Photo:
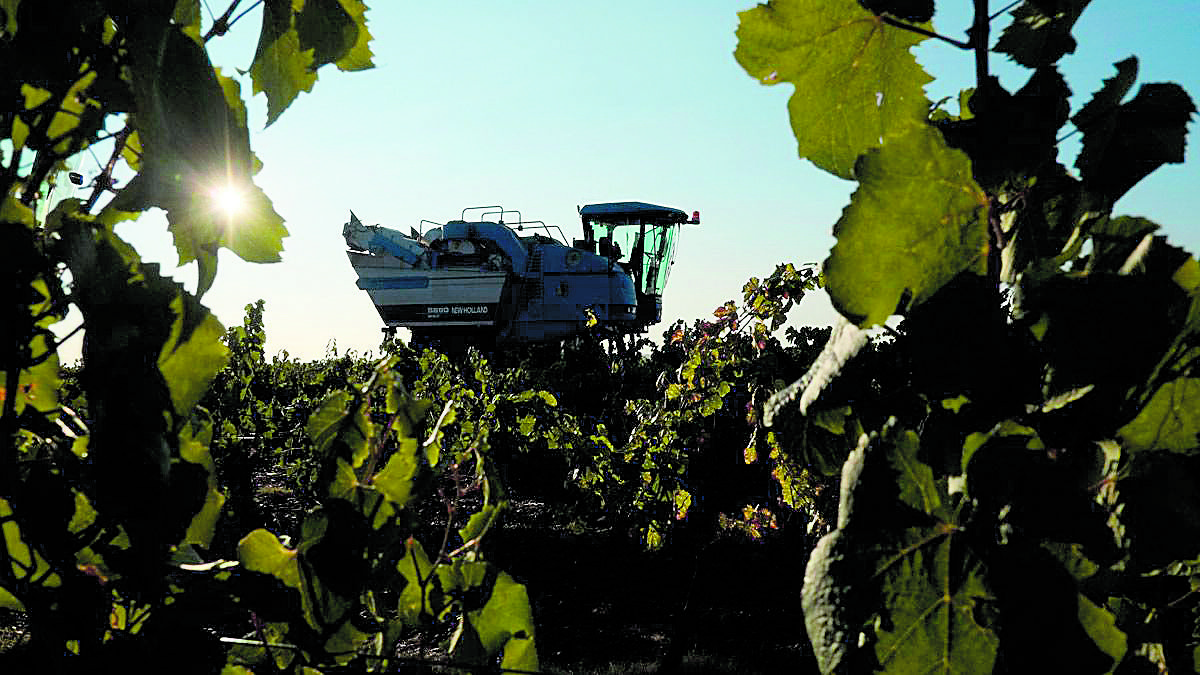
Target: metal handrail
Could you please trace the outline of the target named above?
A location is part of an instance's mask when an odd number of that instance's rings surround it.
[[[483,206],[467,207],[463,209],[460,215],[460,219],[464,221],[466,220],[465,215],[468,211],[474,210],[487,209],[499,209],[503,212],[504,207],[500,205],[492,205],[488,206]]]
[[[545,229],[548,231],[552,228],[558,231],[561,241],[566,245],[570,245],[563,232],[560,226],[556,225],[548,225],[543,221],[537,219],[532,221],[522,221],[513,226],[518,232],[522,231],[526,226],[531,226],[531,229]]]
[[[481,219],[493,214],[500,214],[500,223],[504,224],[504,213],[516,213],[518,217],[518,223],[522,222],[523,217],[520,211],[500,208],[502,209],[498,211],[492,211],[486,212],[481,215]]]

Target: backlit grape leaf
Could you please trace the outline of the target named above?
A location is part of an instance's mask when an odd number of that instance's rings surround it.
[[[139,136],[135,130],[128,135],[122,148],[121,155],[131,170],[140,171],[141,167],[141,157],[143,153]]]
[[[212,438],[212,424],[207,421],[202,423],[194,422],[184,426],[179,435],[179,444],[180,458],[184,461],[201,465],[207,473],[207,491],[204,504],[189,524],[184,542],[209,548],[225,499],[224,493],[220,490],[217,480],[216,467],[208,448]]]
[[[0,0],[0,19],[4,20],[0,25],[0,34],[7,34],[9,37],[15,34],[18,26],[16,18],[17,10],[21,0]]]
[[[0,609],[4,609],[19,612],[27,612],[26,608],[23,603],[10,592],[4,588],[0,586]]]
[[[170,305],[177,319],[173,322],[170,336],[164,345],[158,359],[159,368],[169,388],[176,413],[184,418],[206,393],[212,380],[228,361],[230,350],[220,341],[225,331],[220,322],[191,296],[180,294]]]
[[[9,393],[5,390],[6,372],[0,369],[0,404],[11,394],[15,399],[14,410],[18,415],[28,406],[43,413],[54,414],[58,408],[58,392],[61,384],[58,355],[54,348],[54,335],[48,332],[48,327],[57,321],[55,314],[49,311],[52,303],[45,281],[37,278],[28,289],[30,298],[41,298],[27,308],[33,316],[43,316],[35,324],[35,328],[44,331],[33,336],[25,346],[29,351],[29,357],[33,363],[19,372],[17,391]],[[6,223],[6,227],[15,228],[15,224]],[[12,334],[8,331],[3,331],[8,337]],[[0,215],[0,223],[5,220]]]
[[[861,157],[855,171],[861,183],[833,230],[838,240],[824,266],[825,284],[835,308],[848,320],[864,328],[883,323],[891,314],[903,311],[926,300],[964,269],[983,274],[987,249],[986,196],[972,178],[970,161],[962,152],[947,147],[939,132],[924,125]]]
[[[301,590],[300,569],[295,550],[285,548],[275,535],[264,529],[257,529],[245,536],[238,544],[238,557],[243,567],[249,570],[274,576],[287,586]]]
[[[905,133],[924,122],[929,104],[922,87],[932,79],[918,64],[909,49],[926,38],[885,24],[879,17],[848,0],[779,0],[742,12],[735,57],[746,71],[765,85],[789,82],[796,88],[789,102],[789,113],[800,156],[813,162],[818,167],[846,179],[855,178],[855,159],[893,136]]]
[[[250,149],[243,105],[229,106],[229,102],[237,97],[237,86],[214,70],[204,49],[177,27],[167,27],[159,34],[146,35],[132,52],[132,81],[137,113],[133,118],[141,148],[141,170],[114,199],[109,208],[133,212],[156,206],[166,209],[180,264],[202,258],[200,292],[206,291],[214,275],[217,249],[224,246],[249,262],[277,262],[287,231],[267,196],[250,180],[257,163]],[[236,208],[217,199],[221,191],[236,196]]]
[[[17,522],[12,506],[6,499],[0,497],[0,542],[4,546],[0,551],[0,566],[4,566],[3,576],[33,585],[41,585],[47,587],[58,587],[62,585],[62,580],[41,553],[35,543],[26,538],[26,534]]]
[[[336,60],[336,66],[343,71],[359,71],[373,68],[372,55],[369,45],[372,37],[367,28],[365,13],[368,6],[361,0],[339,0],[343,8],[355,22],[357,29],[355,41],[342,57]]]
[[[496,519],[502,510],[502,505],[487,504],[481,507],[480,511],[472,515],[465,526],[459,530],[459,535],[464,542],[468,542],[484,534]]]
[[[369,423],[361,406],[353,410],[347,410],[353,398],[343,390],[330,393],[322,402],[320,408],[310,416],[306,429],[308,436],[313,440],[315,452],[332,457],[340,457],[347,461],[351,469],[359,467],[367,456],[369,450],[367,446],[367,427]]]
[[[1118,431],[1123,447],[1132,452],[1158,449],[1191,454],[1200,450],[1200,378],[1181,378],[1166,383],[1159,388],[1135,418]]]
[[[1075,23],[1091,0],[1038,0],[1034,2],[1024,2],[1013,13],[1013,22],[1003,30],[994,50],[1008,55],[1016,62],[1026,67],[1033,68],[1053,64],[1066,54],[1074,53],[1077,43],[1070,33]]]
[[[477,633],[483,648],[490,656],[504,651],[500,667],[534,671],[539,669],[537,654],[534,644],[534,623],[526,589],[506,573],[500,571],[487,602],[482,609],[468,613],[468,620]]]
[[[1104,608],[1098,606],[1081,593],[1078,597],[1079,607],[1078,616],[1082,627],[1098,648],[1111,658],[1114,665],[1119,664],[1127,651],[1127,643],[1126,634],[1116,627],[1115,618],[1111,612]]]
[[[267,126],[271,125],[302,91],[307,92],[311,90],[317,79],[316,73],[308,68],[312,62],[312,55],[301,50],[299,35],[293,25],[293,0],[266,0],[263,4],[263,22],[255,57],[250,70],[254,93],[264,92],[267,96],[268,106]]]
[[[344,620],[323,645],[324,650],[329,654],[334,655],[334,662],[340,665],[344,665],[355,659],[359,650],[374,634],[365,632],[356,627],[353,620]]]
[[[366,5],[360,0],[308,0],[296,11],[293,0],[265,0],[263,22],[256,53],[250,72],[255,93],[264,92],[268,100],[267,125],[272,124],[301,92],[310,92],[317,79],[316,70],[324,64],[335,63],[341,70],[361,70],[373,67],[369,45],[371,37],[366,27]]]
[[[921,23],[930,21],[934,13],[934,0],[858,0],[863,7],[877,14],[888,14],[907,21]]]
[[[422,614],[430,614],[431,610],[426,598],[426,592],[428,581],[433,572],[433,565],[418,541],[410,538],[406,542],[407,554],[397,562],[397,570],[406,582],[398,597],[397,604],[398,613],[406,623],[415,624],[421,620]]]
[[[411,492],[413,481],[419,466],[417,453],[418,443],[416,439],[406,438],[400,442],[399,446],[389,459],[385,467],[374,476],[373,484],[387,499],[395,504],[397,508],[403,508],[408,502]]]
[[[177,0],[172,16],[172,21],[176,24],[182,27],[185,32],[197,40],[201,40],[200,32],[201,22],[201,17],[200,0]]]

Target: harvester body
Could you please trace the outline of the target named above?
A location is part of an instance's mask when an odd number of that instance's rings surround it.
[[[560,339],[592,329],[607,335],[639,333],[661,320],[661,297],[674,253],[675,238],[681,223],[698,223],[698,213],[690,221],[682,211],[638,202],[587,205],[579,210],[585,235],[571,245],[542,233],[559,229],[537,221],[523,221],[518,212],[487,206],[477,220],[467,220],[467,208],[459,218],[420,233],[412,228],[408,234],[377,225],[365,225],[353,214],[343,230],[350,261],[358,276],[357,287],[367,292],[385,324],[385,332],[408,327],[416,336],[470,336],[498,342],[539,342]],[[516,222],[504,223],[505,214],[517,214]],[[495,222],[484,219],[491,215],[500,216]],[[624,251],[629,251],[630,259],[623,262]]]

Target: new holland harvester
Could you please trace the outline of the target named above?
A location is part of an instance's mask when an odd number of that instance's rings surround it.
[[[639,202],[590,204],[579,209],[584,237],[569,244],[559,227],[522,219],[520,212],[496,206],[465,208],[459,218],[442,224],[422,220],[433,227],[422,232],[413,227],[408,234],[377,225],[365,225],[352,213],[343,230],[349,260],[358,276],[357,286],[368,293],[390,334],[400,327],[411,329],[415,340],[440,337],[460,337],[494,343],[539,342],[562,339],[585,331],[593,319],[595,329],[610,337],[640,333],[661,320],[663,292],[675,252],[680,225],[700,223],[698,211],[689,218],[682,210]]]

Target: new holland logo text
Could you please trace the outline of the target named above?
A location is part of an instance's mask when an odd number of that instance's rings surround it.
[[[455,306],[427,306],[426,311],[427,316],[454,315],[479,315],[488,313],[488,308],[484,305],[457,305]]]

